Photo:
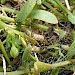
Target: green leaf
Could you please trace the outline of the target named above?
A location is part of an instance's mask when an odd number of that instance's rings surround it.
[[[59,36],[59,39],[63,39],[61,38],[65,37],[66,33],[67,32],[62,30]]]
[[[14,44],[15,39],[15,35],[13,31],[9,30],[8,33],[9,37],[12,41]]]
[[[1,0],[1,4],[5,4],[6,0]]]
[[[56,17],[54,17],[56,16],[51,13],[47,11],[41,10],[33,10],[30,15],[29,17],[34,19],[38,19],[49,23],[56,24],[58,23],[58,21]]]
[[[13,43],[11,49],[10,53],[11,57],[15,58],[19,55],[19,51],[18,50]]]
[[[68,60],[72,58],[75,54],[75,40],[71,45],[68,51],[66,57],[67,55],[66,59],[68,59]]]
[[[31,46],[29,44],[29,46],[25,48],[22,58],[22,62],[23,66],[26,66],[26,63],[29,58],[31,50]]]
[[[59,55],[62,57],[64,57],[64,55],[61,51],[60,49],[59,51]]]
[[[74,41],[75,39],[75,31],[73,29],[71,33],[71,37]]]
[[[6,59],[9,64],[12,65],[12,64],[7,54],[4,46],[2,41],[0,39],[0,50],[2,51],[3,55]]]
[[[69,13],[68,18],[69,21],[73,24],[75,24],[75,16],[71,13]]]
[[[6,24],[0,20],[0,29],[7,29],[8,31],[8,27],[7,24]]]
[[[72,12],[73,14],[75,17],[75,10],[74,8]]]
[[[72,5],[75,0],[68,0],[70,5]]]
[[[51,75],[58,75],[58,73],[59,69],[57,68],[55,69],[53,69],[51,73]]]
[[[38,73],[50,70],[51,69],[52,69],[51,65],[43,62],[38,61],[34,63],[34,71],[36,74],[37,75],[37,73]]]
[[[61,38],[65,37],[66,33],[67,32],[63,30],[58,28],[59,29],[55,29],[55,33],[57,33],[59,37],[59,39],[63,39]]]
[[[16,22],[22,22],[27,19],[28,15],[30,14],[34,7],[36,3],[36,0],[28,0],[24,5],[23,7],[18,14],[16,20]]]
[[[25,71],[14,71],[10,72],[7,72],[6,75],[21,75],[25,73]],[[0,72],[0,75],[4,75],[4,73],[2,72]]]
[[[37,4],[40,5],[41,5],[42,1],[41,3],[41,0],[37,0]]]

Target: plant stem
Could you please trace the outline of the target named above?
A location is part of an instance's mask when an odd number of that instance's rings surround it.
[[[14,22],[16,21],[12,18],[0,15],[0,19],[6,21],[10,22]]]
[[[0,0],[1,5],[2,4],[5,4],[6,0]]]
[[[52,10],[55,14],[60,16],[61,17],[65,17],[63,15],[53,8],[50,4],[45,1],[44,0],[43,4]]]
[[[65,61],[61,62],[52,64],[51,63],[52,69],[59,67],[61,67],[67,65],[71,63],[70,61]]]
[[[30,25],[32,26],[41,30],[42,30],[46,31],[48,28],[49,27],[39,24],[34,24]],[[0,15],[0,19],[6,21],[10,22],[14,22],[16,21],[12,18]],[[29,24],[25,24],[25,25],[30,26]],[[1,24],[1,23],[0,22],[0,24]],[[5,26],[4,25],[4,27],[5,27]]]
[[[45,0],[48,2],[52,3],[55,7],[60,8],[60,6],[53,0]]]
[[[36,61],[36,58],[30,54],[30,58],[34,61]]]
[[[21,75],[25,73],[25,71],[13,71],[11,72],[7,72],[6,75]],[[0,75],[3,75],[3,72],[0,72]]]
[[[12,64],[7,54],[2,42],[1,41],[0,39],[0,48],[4,56],[9,64],[12,65]]]
[[[35,23],[31,25],[33,27],[44,31],[48,30],[48,26],[43,25],[39,24],[35,24]]]
[[[26,48],[27,45],[23,37],[19,36],[19,38],[21,41],[24,48]]]
[[[75,63],[75,59],[71,59],[71,60],[64,61],[57,63],[51,64],[53,70],[55,68],[64,66],[70,64]]]
[[[0,10],[3,10],[9,13],[12,13],[17,14],[19,11],[18,10],[9,8],[5,6],[1,7],[0,6]]]
[[[1,21],[0,22],[0,27],[1,29],[10,30],[16,34],[22,36],[23,34],[23,33],[13,29],[9,27],[8,26],[8,25]],[[25,36],[28,40],[34,44],[38,44],[38,42],[33,38],[29,36],[25,35]]]
[[[64,6],[63,6],[59,0],[55,0],[55,1],[62,9],[63,10],[68,14],[72,13]]]
[[[9,27],[6,25],[8,24],[6,24],[0,20],[0,29],[3,29],[8,30]]]
[[[5,23],[1,21],[0,22],[0,29],[10,30],[14,32],[14,33],[18,35],[22,35],[23,33],[18,31],[11,28]]]
[[[60,67],[70,64],[75,63],[75,59],[73,59],[69,61],[63,61],[58,63],[50,64],[38,61],[34,63],[34,74],[38,74],[38,73],[50,70]]]

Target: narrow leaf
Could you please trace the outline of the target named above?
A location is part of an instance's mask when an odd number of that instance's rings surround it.
[[[0,29],[7,29],[8,31],[8,27],[7,24],[6,24],[0,20]]]
[[[41,3],[41,0],[37,0],[37,4],[40,5],[41,5],[42,1]]]
[[[24,71],[13,71],[11,72],[7,72],[6,75],[21,75],[25,73]],[[0,75],[4,75],[4,73],[2,72],[0,72]]]
[[[36,0],[28,0],[20,11],[17,16],[16,21],[17,22],[23,22],[25,19],[26,21],[26,19],[31,12],[34,7],[36,3]]]
[[[75,0],[68,0],[70,5],[72,5]]]
[[[63,30],[58,28],[59,29],[55,29],[55,33],[57,33],[59,37],[59,39],[61,39],[66,36],[66,31]]]
[[[33,10],[30,15],[29,17],[33,18],[34,19],[38,19],[49,23],[56,24],[58,23],[58,21],[56,17],[54,17],[56,16],[51,13],[47,11],[41,10]]]
[[[71,45],[67,53],[67,59],[71,59],[75,54],[75,40]]]
[[[51,73],[51,75],[58,75],[58,73],[59,69],[57,68],[55,69],[53,69]]]
[[[1,4],[5,4],[6,0],[1,0]]]
[[[12,64],[7,54],[2,41],[0,39],[0,49],[2,52],[7,61],[11,66]]]
[[[68,16],[69,21],[73,24],[75,24],[75,16],[74,15],[70,13]]]
[[[30,46],[26,47],[26,49],[24,51],[22,58],[22,62],[23,66],[26,66],[26,63],[30,55],[31,50],[31,46]]]
[[[75,17],[75,10],[74,8],[72,12],[73,14]]]
[[[48,70],[52,69],[51,65],[43,62],[37,61],[39,62],[35,62],[34,65],[34,72],[37,73],[43,72]]]

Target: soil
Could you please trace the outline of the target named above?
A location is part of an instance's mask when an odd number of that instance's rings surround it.
[[[44,36],[48,43],[46,44],[42,43],[44,44],[40,43],[39,42],[39,47],[42,49],[47,48],[47,46],[57,44],[58,43],[59,44],[66,45],[70,45],[72,42],[73,41],[71,37],[71,31],[74,30],[75,30],[75,26],[68,22],[61,22],[57,25],[50,25],[49,23],[48,27],[49,25],[49,29],[46,31],[42,31],[44,32],[37,30],[37,33],[44,35]],[[52,52],[56,52],[56,50],[52,48],[53,49],[50,49],[42,53],[37,53],[38,57],[39,60],[44,62],[47,63],[51,64],[57,62],[57,61],[60,62],[61,61],[65,59],[61,57],[60,59],[62,60],[58,61],[57,57],[55,56],[53,56],[47,53],[51,51]],[[67,32],[67,33],[66,37],[63,38],[59,40],[59,36],[55,33],[54,28],[60,28]],[[65,68],[60,68],[58,75],[72,75],[73,73],[74,72]],[[21,62],[17,62],[17,60],[21,59],[19,58],[17,58],[13,60],[13,64],[14,63],[17,65],[13,67],[12,70],[13,72],[13,70],[17,70],[18,66],[16,66],[21,64]],[[0,38],[2,41],[6,38],[7,34],[5,31],[3,31],[4,33],[0,35]],[[51,70],[43,73],[40,73],[40,75],[50,75],[51,74]],[[62,49],[62,53],[65,55],[66,55],[66,51]],[[12,6],[16,6],[13,4],[17,4],[15,3],[9,2],[12,4],[14,5]],[[35,29],[34,32],[36,32]],[[18,10],[18,7],[17,8]]]
[[[41,45],[41,48],[45,48],[49,45],[52,45],[56,43],[66,45],[70,45],[72,42],[73,41],[71,37],[71,31],[75,29],[75,26],[74,26],[69,23],[65,22],[65,23],[62,22],[57,25],[52,25],[51,27],[51,24],[48,30],[49,31],[43,32],[45,34],[43,34],[47,40],[48,42],[48,44],[46,45]],[[58,61],[56,57],[54,55],[54,57],[50,55],[48,55],[48,52],[50,51],[55,52],[55,49],[49,49],[49,51],[45,52],[41,54],[38,54],[39,60],[50,64]],[[67,32],[67,36],[59,40],[59,39],[58,35],[54,32],[54,28],[60,28],[66,31]],[[70,70],[65,68],[61,68],[59,71],[58,75],[73,75],[73,71]],[[51,72],[51,70],[43,73],[40,74],[43,75],[51,75],[52,70]],[[62,53],[65,55],[66,55],[66,51],[62,49]],[[61,59],[59,62],[64,60],[65,59],[61,57],[60,59]]]
[[[49,29],[46,31],[42,32],[38,30],[37,29],[37,33],[44,35],[46,40],[47,40],[48,43],[46,44],[39,43],[39,47],[42,49],[47,48],[47,46],[55,44],[55,43],[67,45],[68,44],[69,46],[72,42],[72,38],[70,36],[70,32],[75,29],[75,26],[74,26],[69,23],[65,23],[67,22],[63,23],[59,23],[58,25],[51,25],[53,26],[50,25]],[[51,64],[57,62],[57,61],[60,62],[61,61],[65,59],[61,57],[60,59],[62,60],[58,61],[57,57],[55,56],[53,56],[49,54],[48,55],[49,51],[54,52],[55,52],[55,49],[51,48],[53,49],[49,49],[49,50],[42,53],[37,53],[38,57],[39,60],[43,62]],[[59,40],[59,39],[58,35],[54,32],[54,28],[57,28],[58,27],[66,31],[67,31],[67,36]],[[73,73],[74,72],[65,68],[61,68],[59,71],[58,75],[72,75]],[[20,58],[19,56],[18,58],[14,59],[13,62],[14,63],[17,65],[12,67],[12,71],[18,70],[17,69],[21,63],[21,60],[20,62],[16,62],[21,59]],[[2,35],[1,33],[0,38],[2,41],[6,38],[7,34],[5,30],[3,30]],[[52,71],[51,70],[43,73],[40,73],[40,75],[50,75]],[[64,50],[62,50],[62,52],[65,56],[66,55],[66,51]],[[34,31],[35,33],[35,30]]]

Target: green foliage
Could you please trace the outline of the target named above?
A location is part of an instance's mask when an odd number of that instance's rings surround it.
[[[69,0],[69,4],[72,5],[74,1],[75,0]]]
[[[0,0],[1,5],[2,4],[5,4],[6,0]]]
[[[51,75],[55,75],[54,74],[58,75],[58,73],[59,69],[58,68],[54,69],[51,73]]]
[[[69,21],[73,24],[75,24],[75,16],[74,15],[70,13],[68,16]]]
[[[22,65],[26,67],[26,62],[28,61],[30,54],[31,50],[31,46],[30,46],[26,47],[26,49],[24,51],[22,58]]]
[[[13,43],[10,51],[10,53],[11,57],[15,58],[19,55],[19,51],[18,50]]]
[[[46,71],[52,68],[50,65],[50,64],[45,63],[38,61],[39,62],[35,62],[34,65],[34,73],[37,73],[35,74]]]
[[[27,18],[33,9],[36,3],[36,0],[28,0],[20,11],[16,19],[16,22],[22,22],[27,19]]]
[[[68,57],[66,59],[70,60],[75,54],[75,40],[71,45],[68,51],[66,56]]]
[[[38,19],[49,23],[56,24],[58,23],[58,21],[56,17],[51,13],[47,11],[41,10],[36,10],[32,11],[32,12],[29,17],[33,18],[34,19]]]
[[[65,37],[66,35],[66,31],[63,30],[58,28],[59,29],[55,29],[55,33],[57,33],[59,37],[59,39],[61,39]]]
[[[0,54],[1,58],[3,56],[7,62],[7,68],[6,66],[7,71],[12,71],[11,67],[12,69],[15,65],[16,64],[17,66],[18,61],[16,60],[20,59],[21,64],[19,64],[16,72],[7,72],[7,74],[5,75],[11,75],[15,74],[17,75],[21,74],[30,75],[36,75],[41,72],[46,72],[44,71],[52,70],[51,75],[58,75],[58,73],[63,66],[66,68],[67,68],[74,71],[75,70],[74,66],[75,66],[73,63],[75,63],[75,31],[73,29],[75,29],[74,27],[75,23],[75,10],[74,6],[75,2],[74,0],[67,0],[69,5],[71,5],[70,11],[64,1],[65,0],[25,0],[27,2],[23,3],[24,0],[5,0],[0,0],[1,5],[2,5],[0,8],[1,13],[0,18]],[[47,59],[47,57],[57,58],[53,62],[53,59],[51,60],[47,63],[45,63]],[[20,6],[20,11],[17,6],[15,10],[11,5],[10,3],[14,4],[14,8],[16,4]],[[66,24],[68,23],[73,26],[73,27],[68,26],[66,29]],[[7,4],[8,3],[12,8],[6,6]],[[70,40],[72,40],[67,42],[66,42],[66,38]],[[10,70],[7,69],[10,67],[8,67],[10,64],[11,66]],[[2,66],[2,62],[1,61],[0,66]],[[48,29],[52,28],[51,29],[49,32]],[[0,72],[0,75],[4,73]],[[44,45],[43,48],[42,47],[41,49],[42,45]],[[3,5],[1,4],[4,4],[4,7]],[[70,29],[71,27],[72,29],[71,30]],[[1,32],[4,31],[4,33]],[[61,41],[64,40],[63,42]],[[45,30],[45,34],[44,32]],[[69,46],[70,44],[70,48]],[[13,61],[13,65],[12,63]],[[21,4],[22,3],[24,4]],[[12,24],[14,25],[11,25]],[[47,31],[47,34],[46,32]],[[69,42],[71,43],[68,43]],[[67,51],[64,51],[65,50]],[[42,58],[44,59],[41,59]],[[3,63],[4,65],[4,62]],[[49,64],[50,63],[52,64]],[[73,65],[70,65],[71,64]],[[2,72],[2,69],[1,70]]]
[[[40,5],[41,5],[42,1],[41,3],[41,0],[37,0],[37,4]]]

